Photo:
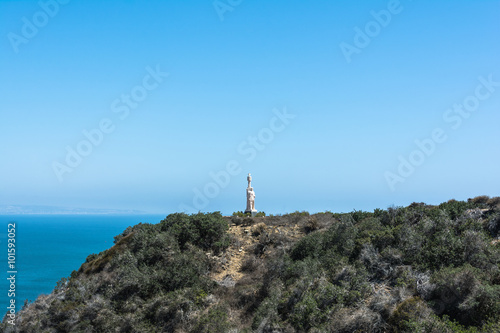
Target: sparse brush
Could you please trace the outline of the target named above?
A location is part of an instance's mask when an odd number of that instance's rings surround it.
[[[309,216],[309,217],[304,225],[304,231],[306,234],[317,230],[320,228],[320,224],[316,216]]]
[[[472,203],[475,205],[483,205],[487,203],[490,199],[490,197],[485,195],[481,195],[483,196],[479,196],[472,198],[468,199],[468,202]]]
[[[243,262],[240,269],[243,272],[251,272],[255,271],[258,265],[257,260],[254,256],[248,256]]]
[[[334,316],[328,331],[337,333],[360,332],[374,332],[385,331],[385,322],[380,314],[369,309],[368,307],[363,306],[357,309],[353,308],[346,308],[341,310],[334,315]]]
[[[261,235],[266,229],[267,227],[265,223],[261,222],[257,224],[253,226],[252,226],[251,230],[252,236],[256,237]]]
[[[500,209],[500,197],[492,197],[494,198],[490,198],[487,202],[487,205],[492,209],[499,211]]]

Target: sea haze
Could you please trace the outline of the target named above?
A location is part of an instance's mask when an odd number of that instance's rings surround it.
[[[0,260],[4,278],[0,284],[0,303],[2,307],[1,314],[2,318],[10,299],[8,295],[9,285],[7,279],[7,224],[15,221],[16,229],[16,267],[17,271],[16,290],[16,309],[20,309],[26,299],[33,301],[41,294],[50,293],[61,278],[69,276],[73,270],[78,270],[89,254],[98,253],[111,247],[115,236],[119,234],[128,227],[140,223],[157,223],[163,219],[165,215],[2,215],[0,219],[1,223],[0,238],[0,247],[1,251]]]

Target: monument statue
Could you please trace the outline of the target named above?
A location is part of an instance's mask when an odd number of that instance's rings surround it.
[[[247,190],[246,188],[247,198],[247,203],[245,213],[251,213],[253,217],[258,212],[255,208],[255,193],[252,186],[251,185],[252,178],[250,172],[247,177],[248,185]]]

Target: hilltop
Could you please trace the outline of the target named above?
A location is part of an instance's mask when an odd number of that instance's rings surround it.
[[[500,214],[500,199],[482,196],[466,201],[451,200],[438,206],[415,203],[407,207],[397,207],[371,212],[355,211],[346,214],[297,212],[278,216],[249,217],[241,216],[223,217],[220,213],[172,214],[157,224],[137,224],[115,237],[115,245],[102,253],[89,255],[81,267],[67,278],[61,279],[51,294],[40,296],[35,302],[28,304],[17,314],[16,327],[19,332],[359,332],[500,332],[500,250],[499,246]],[[14,331],[5,318],[0,327],[6,332]]]

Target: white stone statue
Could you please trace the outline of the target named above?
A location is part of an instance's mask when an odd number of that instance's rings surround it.
[[[247,204],[246,208],[245,213],[250,213],[254,216],[257,211],[255,208],[255,192],[253,191],[253,187],[251,186],[251,182],[252,178],[250,172],[247,177],[248,185],[247,190],[246,188],[247,198]]]
[[[247,205],[246,212],[250,212],[255,211],[255,192],[254,192],[252,187],[248,188],[247,189]]]

